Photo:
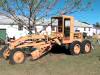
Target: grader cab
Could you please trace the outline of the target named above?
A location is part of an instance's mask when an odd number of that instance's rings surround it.
[[[51,29],[52,27],[51,35],[46,34],[44,35],[38,34],[34,34],[28,35],[21,37],[20,38],[15,40],[16,41],[11,42],[3,48],[2,49],[0,52],[0,56],[4,58],[5,59],[10,60],[8,61],[12,64],[16,64],[23,63],[25,59],[25,56],[29,53],[31,56],[33,60],[37,59],[49,51],[50,51],[53,46],[53,45],[58,44],[60,46],[65,45],[68,49],[72,55],[77,55],[81,53],[89,53],[91,50],[91,42],[88,40],[83,40],[83,38],[82,33],[78,32],[74,32],[74,18],[70,16],[66,16],[62,15],[63,16],[52,17],[51,20]],[[29,49],[29,51],[28,53],[27,50],[25,49]]]
[[[56,30],[57,33],[61,33],[63,36],[63,43],[70,43],[74,41],[75,40],[77,40],[81,42],[83,40],[83,36],[82,33],[78,32],[74,32],[74,18],[71,16],[59,16],[57,17],[52,17],[51,20],[52,26],[55,26],[57,27]],[[54,22],[54,23],[53,24],[53,22]],[[55,25],[55,24],[56,24],[57,25]]]
[[[55,29],[56,33],[55,34],[59,33],[60,34],[62,35],[62,40],[61,38],[62,42],[60,42],[64,44],[68,47],[66,48],[70,48],[70,50],[71,54],[75,54],[76,55],[80,53],[81,51],[81,47],[85,47],[85,43],[83,46],[83,42],[84,42],[86,43],[89,48],[87,52],[85,51],[88,49],[83,49],[83,53],[84,52],[88,53],[90,50],[90,45],[91,47],[89,40],[85,40],[83,41],[83,34],[80,32],[74,32],[74,18],[71,16],[66,16],[62,15],[64,16],[53,17],[51,18],[51,22],[53,27],[56,26],[56,31]]]

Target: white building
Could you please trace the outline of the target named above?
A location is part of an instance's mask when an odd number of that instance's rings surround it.
[[[96,34],[100,35],[100,28],[96,27],[93,27],[93,33]]]
[[[16,38],[20,38],[19,37],[27,34],[28,33],[27,30],[23,29],[23,31],[19,31],[18,28],[18,27],[15,23],[14,25],[14,21],[1,14],[0,15],[0,30],[2,30],[2,29],[6,31],[5,33],[4,31],[4,35],[6,32],[6,37],[8,37],[12,38],[14,35]],[[1,35],[0,34],[0,36],[1,36]]]
[[[23,30],[18,30],[18,25],[15,24],[13,20],[10,19],[2,14],[0,14],[0,32],[1,35],[0,35],[3,39],[3,37],[1,36],[6,33],[6,37],[13,38],[13,37],[18,38],[22,36],[27,35],[29,33],[24,27]],[[40,32],[43,28],[43,26],[39,26],[39,23],[37,23],[38,25],[36,27],[38,32]],[[46,28],[46,29],[49,35],[51,30],[50,26],[49,26],[47,27]],[[1,31],[4,30],[5,32],[3,32],[3,34],[2,33]],[[45,32],[46,31],[41,32],[44,34]],[[36,31],[32,31],[33,33]],[[45,23],[41,23],[44,24],[45,26]]]
[[[5,29],[6,31],[6,35],[7,33],[6,37],[8,37],[13,38],[11,37],[19,38],[20,37],[28,34],[28,31],[25,29],[22,30],[18,30],[18,25],[14,24],[14,21],[1,14],[0,15],[0,30]],[[88,36],[92,36],[94,32],[96,34],[100,34],[100,29],[97,29],[92,26],[94,25],[88,25],[90,24],[83,23],[79,21],[75,20],[75,24],[74,22],[75,26],[74,24],[75,28],[75,31],[79,31],[83,33],[84,32],[86,32]],[[40,25],[37,26],[38,32],[42,30],[43,28],[43,26],[38,26]],[[51,28],[49,25],[46,29],[49,34],[50,34]],[[50,21],[48,21],[45,23],[41,23],[45,26],[46,24],[47,26],[47,22],[50,23]],[[43,33],[44,32],[45,34],[45,31],[41,32]],[[34,31],[33,30],[33,32],[34,32]]]
[[[83,32],[88,34],[86,35],[88,36],[93,36],[93,32],[94,34],[93,30],[94,28],[92,27],[94,26],[87,23],[82,22],[75,20],[75,24],[74,22],[75,26],[74,24],[75,28],[75,31],[79,31],[83,33]]]

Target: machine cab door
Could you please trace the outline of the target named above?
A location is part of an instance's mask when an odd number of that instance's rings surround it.
[[[63,17],[64,23],[63,27],[64,25],[64,41],[66,41],[66,43],[71,43],[69,42],[73,41],[74,33],[74,18],[71,16],[65,16]]]
[[[73,17],[69,16],[59,16],[61,17],[57,16],[59,17],[52,17],[51,19],[52,23],[51,21],[52,25],[51,23],[53,29],[55,27],[56,28],[55,31],[59,33],[62,33],[63,37],[63,40],[67,40],[68,41],[73,40],[74,32],[74,21]]]
[[[52,31],[54,31],[58,33],[63,33],[63,18],[61,17],[52,17],[51,21],[52,25]]]
[[[64,36],[66,39],[70,39],[70,19],[66,18],[64,20]]]

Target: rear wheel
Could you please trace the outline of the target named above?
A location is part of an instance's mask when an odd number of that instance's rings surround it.
[[[10,65],[11,64],[20,64],[24,62],[25,60],[25,55],[23,51],[21,49],[17,48],[17,49],[11,51],[9,58]]]
[[[75,55],[79,55],[81,50],[81,43],[79,41],[75,41],[71,43],[70,46],[70,54]]]
[[[82,48],[81,52],[87,54],[85,53],[90,53],[91,51],[91,42],[88,40],[84,40],[82,43]]]

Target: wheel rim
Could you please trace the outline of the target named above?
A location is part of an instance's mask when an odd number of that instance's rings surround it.
[[[90,51],[90,44],[88,42],[85,46],[85,51],[88,52]]]
[[[75,54],[79,54],[80,52],[80,46],[81,45],[77,44],[74,46],[74,50]]]
[[[16,51],[18,52],[15,52],[13,58],[15,63],[22,63],[23,62],[25,57],[24,58],[24,53],[20,51]]]

